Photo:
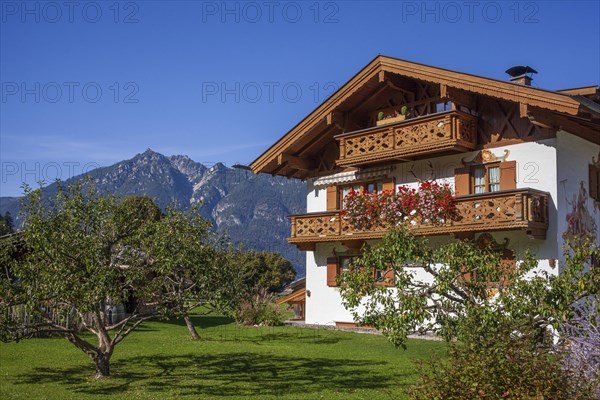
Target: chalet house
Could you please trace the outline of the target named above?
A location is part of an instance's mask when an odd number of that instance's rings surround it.
[[[507,256],[518,260],[526,248],[534,250],[540,267],[558,275],[557,260],[561,260],[563,241],[571,235],[592,234],[600,222],[600,95],[598,86],[552,91],[531,87],[533,68],[516,66],[507,71],[512,78],[506,82],[383,56],[378,56],[249,165],[254,173],[266,173],[307,180],[307,214],[290,216],[292,228],[288,241],[307,253],[305,296],[294,301],[305,301],[303,316],[307,323],[346,326],[353,323],[352,316],[342,305],[335,278],[359,252],[363,244],[379,240],[385,232],[383,228],[357,229],[340,215],[344,196],[351,190],[382,191],[403,185],[417,187],[419,180],[431,179],[450,184],[454,189],[459,218],[436,225],[424,222],[408,226],[416,235],[428,235],[432,244],[464,238],[492,244]]]

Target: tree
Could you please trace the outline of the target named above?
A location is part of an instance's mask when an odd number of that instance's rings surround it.
[[[14,232],[14,224],[13,219],[10,213],[10,212],[7,211],[4,216],[0,216],[0,236],[6,235]]]
[[[207,219],[201,217],[195,208],[186,213],[168,207],[166,214],[159,220],[147,226],[142,235],[142,251],[147,259],[147,264],[150,271],[157,276],[159,294],[156,301],[157,312],[163,316],[183,318],[193,340],[200,338],[189,315],[190,311],[201,305],[213,309],[226,310],[237,294],[232,285],[233,280],[232,271],[226,263],[225,240],[214,232],[212,225]]]
[[[525,254],[520,262],[506,262],[490,247],[479,247],[468,241],[457,241],[432,248],[425,239],[410,235],[402,226],[385,236],[382,242],[367,249],[348,272],[339,277],[340,290],[346,306],[350,308],[359,324],[376,326],[397,346],[405,347],[408,334],[431,332],[451,341],[448,362],[433,361],[420,373],[421,382],[413,391],[414,399],[437,398],[470,399],[524,398],[564,398],[583,399],[594,398],[593,391],[597,390],[597,380],[579,384],[572,378],[583,374],[598,379],[595,369],[589,367],[599,362],[588,352],[595,333],[589,329],[594,320],[577,319],[579,305],[597,297],[600,291],[600,269],[590,266],[590,260],[597,260],[600,254],[594,235],[579,238],[567,244],[559,276],[550,275],[538,269],[538,261],[530,254]],[[387,271],[386,277],[393,271],[395,288],[374,283],[372,268]],[[577,329],[560,338],[558,345],[553,342],[564,321],[573,321]],[[577,352],[585,348],[585,356]]]
[[[296,275],[296,273],[290,261],[286,259],[278,253],[265,251],[249,251],[239,250],[231,255],[233,261],[239,271],[240,277],[244,288],[251,292],[256,287],[264,288],[271,292],[275,291],[293,280]]]
[[[598,247],[591,241],[579,244],[574,251],[567,251],[560,276],[552,276],[538,269],[538,262],[529,252],[517,263],[503,261],[500,255],[490,248],[481,248],[468,241],[455,241],[432,248],[426,239],[413,236],[401,226],[385,235],[383,241],[367,249],[348,272],[339,277],[341,294],[346,307],[352,310],[355,320],[361,324],[374,326],[382,330],[388,339],[397,346],[405,346],[407,336],[412,333],[434,333],[448,339],[472,339],[474,335],[484,335],[508,315],[515,323],[534,327],[542,335],[550,325],[558,329],[560,322],[568,320],[573,314],[573,305],[582,299],[600,293],[600,271],[596,268],[586,268],[592,255],[599,256]],[[393,270],[394,288],[373,283],[372,267],[384,271]]]
[[[141,227],[157,218],[157,207],[148,199],[128,199],[120,203],[112,196],[101,197],[89,181],[84,181],[65,187],[59,185],[55,198],[49,203],[42,201],[42,190],[25,189],[26,197],[23,203],[24,227],[20,244],[25,250],[20,257],[11,257],[13,242],[3,241],[2,262],[9,273],[2,275],[0,302],[0,338],[5,341],[27,338],[40,334],[50,334],[62,336],[90,357],[95,365],[97,379],[110,375],[110,360],[116,346],[142,323],[155,314],[146,306],[155,300],[157,277],[151,275],[138,260],[142,254],[135,246]],[[132,298],[136,298],[136,304],[120,322],[109,319],[109,306],[123,303]],[[94,334],[95,343],[84,333]],[[21,313],[25,313],[28,318],[20,318]]]

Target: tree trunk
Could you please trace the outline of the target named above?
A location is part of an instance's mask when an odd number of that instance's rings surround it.
[[[184,314],[184,319],[189,332],[192,338],[192,340],[199,340],[200,338],[190,317],[188,314]]]
[[[96,367],[96,371],[95,378],[98,379],[109,377],[110,373],[110,369],[109,358],[108,358],[103,355],[99,355],[94,361],[95,361]]]

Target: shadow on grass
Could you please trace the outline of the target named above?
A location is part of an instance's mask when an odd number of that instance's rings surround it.
[[[65,385],[73,392],[100,395],[113,395],[126,394],[131,386],[135,386],[135,392],[143,391],[157,395],[234,396],[256,396],[302,394],[320,393],[325,390],[342,391],[346,392],[358,389],[371,389],[384,390],[397,385],[396,379],[398,374],[392,377],[373,370],[386,365],[388,362],[368,360],[289,357],[249,352],[198,355],[192,354],[169,356],[163,355],[127,358],[115,362],[111,369],[116,372],[111,379],[92,383],[82,381],[82,366],[70,368],[37,368],[33,372],[21,375],[18,383],[27,385],[51,383]]]
[[[225,316],[215,315],[196,315],[192,314],[191,317],[192,321],[197,329],[211,328],[231,324],[235,321],[233,319]],[[181,326],[187,326],[182,318],[175,318],[177,319],[161,320],[160,322],[168,324],[176,325]]]

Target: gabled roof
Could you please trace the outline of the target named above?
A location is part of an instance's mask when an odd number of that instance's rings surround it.
[[[577,116],[581,110],[595,114],[598,112],[573,96],[571,91],[559,92],[546,90],[514,83],[445,69],[380,55],[375,58],[306,117],[249,165],[254,173],[265,172],[273,173],[273,167],[277,162],[277,158],[286,153],[294,152],[292,146],[300,141],[306,142],[323,131],[323,127],[330,123],[337,108],[359,91],[371,90],[381,84],[386,73],[414,79],[476,94],[547,110],[569,116]]]

